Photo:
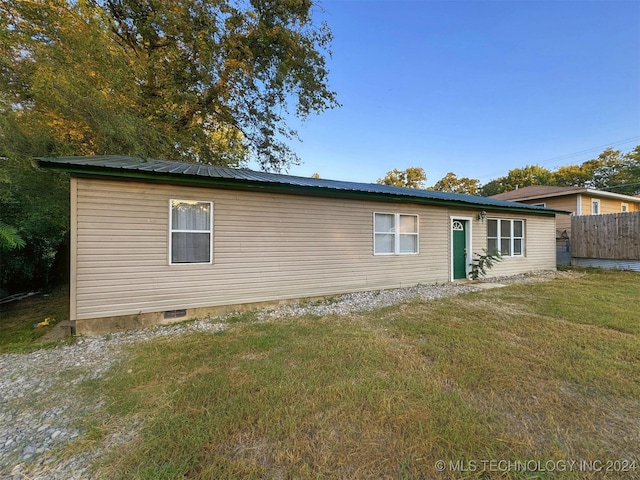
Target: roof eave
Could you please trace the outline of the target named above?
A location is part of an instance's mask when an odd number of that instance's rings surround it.
[[[603,191],[590,189],[585,189],[584,192],[595,196],[600,196],[608,198],[613,198],[629,202],[640,203],[640,198],[632,196],[610,192]]]
[[[511,199],[494,196],[492,198],[508,201],[518,202],[535,200],[542,201],[546,199],[581,194],[589,194],[598,197],[613,198],[636,203],[640,203],[640,198],[617,193],[585,188],[580,188],[570,191],[556,192],[538,195],[530,195],[525,197],[511,198]]]
[[[159,183],[206,186],[238,190],[311,195],[315,196],[366,199],[379,201],[383,199],[401,203],[412,203],[447,206],[461,206],[495,212],[500,211],[515,211],[540,215],[572,214],[566,211],[551,209],[530,208],[527,204],[519,204],[500,206],[468,202],[461,200],[449,200],[388,193],[379,193],[318,186],[302,186],[276,182],[256,181],[199,176],[195,175],[182,174],[178,175],[165,172],[147,172],[128,169],[100,166],[63,164],[56,162],[50,162],[45,158],[35,159],[41,167],[54,169],[66,172],[73,176],[90,178],[118,178],[124,180],[138,180]]]

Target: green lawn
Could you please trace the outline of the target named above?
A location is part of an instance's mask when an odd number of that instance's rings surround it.
[[[109,399],[98,440],[134,418],[142,423],[136,439],[112,453],[99,466],[103,478],[173,479],[418,478],[525,478],[640,478],[640,273],[589,271],[577,277],[530,284],[522,284],[428,302],[415,302],[350,316],[303,317],[256,324],[249,315],[219,334],[196,333],[138,344],[130,349],[130,356],[104,380],[87,383],[86,388]],[[626,473],[604,472],[609,470],[636,469]]]
[[[100,442],[132,422],[141,424],[136,439],[111,453],[98,464],[100,478],[176,479],[244,478],[269,479],[322,478],[529,479],[640,478],[640,273],[589,270],[549,282],[522,284],[428,302],[412,302],[351,316],[300,317],[257,324],[252,313],[230,320],[226,332],[195,333],[136,344],[123,363],[114,368],[106,378],[86,382],[79,393],[89,400],[108,399],[103,413],[86,420],[86,434],[66,449],[66,456],[99,446]],[[45,329],[32,329],[33,324],[47,317],[62,320],[68,315],[68,291],[59,289],[1,309],[0,353],[28,351],[38,348]]]
[[[25,352],[56,344],[60,342],[52,342],[48,345],[43,345],[41,338],[59,322],[69,319],[69,294],[68,287],[56,287],[56,288],[22,300],[6,304],[0,306],[0,354],[12,352]],[[34,329],[35,324],[42,322],[49,317],[49,326]]]

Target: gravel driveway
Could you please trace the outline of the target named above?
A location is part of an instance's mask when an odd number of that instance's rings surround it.
[[[105,439],[99,448],[89,451],[79,448],[80,454],[62,455],[63,447],[73,441],[80,442],[87,433],[87,425],[103,407],[103,401],[88,400],[79,385],[86,380],[100,378],[118,361],[122,359],[125,346],[163,336],[173,336],[195,331],[218,331],[226,328],[223,317],[205,321],[201,320],[175,325],[94,337],[80,337],[72,344],[25,354],[0,354],[0,480],[45,479],[83,479],[92,478],[89,466],[92,460],[105,453],[114,446],[130,440],[135,433],[136,425],[129,425],[118,434]],[[447,283],[442,285],[424,285],[403,289],[359,293],[344,295],[325,302],[287,306],[259,312],[257,321],[270,321],[287,316],[305,314],[329,315],[368,310],[399,303],[412,298],[433,299],[482,289],[476,284]],[[491,281],[503,283],[542,281],[571,274],[560,272],[541,272],[533,275],[497,278]]]

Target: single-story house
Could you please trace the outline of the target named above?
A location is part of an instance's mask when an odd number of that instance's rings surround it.
[[[556,213],[565,213],[553,209],[489,198],[415,189],[301,177],[214,166],[120,156],[38,158],[39,166],[69,172],[71,179],[71,247],[70,314],[78,334],[97,334],[109,331],[169,322],[243,306],[252,306],[353,292],[378,290],[452,281],[467,277],[475,253],[499,248],[504,259],[489,272],[495,276],[556,268],[555,249]]]
[[[575,215],[593,215],[640,211],[640,197],[630,196],[581,187],[535,186],[527,186],[492,196],[491,198],[524,203],[567,211]],[[567,216],[558,216],[557,221],[557,229],[556,236],[558,240],[564,240],[570,238],[571,228],[571,218]]]

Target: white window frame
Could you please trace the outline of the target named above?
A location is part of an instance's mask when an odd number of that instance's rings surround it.
[[[487,249],[489,249],[488,242],[489,244],[489,239],[496,239],[496,246],[502,257],[521,257],[525,256],[525,242],[526,236],[525,229],[526,227],[524,219],[498,218],[487,218]],[[501,230],[503,221],[507,221],[510,222],[510,233],[509,237],[503,237]],[[488,223],[491,221],[497,221],[496,230],[497,237],[489,237],[489,232]],[[502,240],[507,238],[509,239],[509,253],[507,254],[502,253]],[[522,226],[522,236],[515,236],[515,222],[521,222]],[[515,240],[520,240],[521,248],[518,254],[514,253]]]
[[[629,204],[625,202],[621,202],[621,212],[625,213],[629,212]]]
[[[373,212],[373,254],[376,256],[411,255],[415,255],[419,254],[419,240],[420,222],[419,215],[415,214],[394,213],[388,212]],[[394,234],[394,252],[376,252],[376,239],[377,235],[389,235]],[[390,215],[394,217],[394,224],[392,232],[376,232],[376,215]],[[410,233],[402,232],[401,233],[397,227],[400,223],[400,217],[414,217],[415,219],[416,231]],[[400,240],[402,236],[409,236],[409,235],[417,237],[415,242],[416,248],[415,252],[400,252]]]
[[[591,214],[593,215],[597,215],[601,214],[601,204],[600,199],[592,199],[591,202]]]
[[[173,198],[169,200],[169,238],[168,259],[169,265],[180,265],[184,266],[191,265],[208,265],[213,263],[213,215],[214,205],[212,201],[195,200],[185,199],[177,199]],[[205,262],[174,262],[172,254],[173,250],[172,245],[173,233],[195,233],[200,234],[205,233],[209,233],[209,259]],[[208,204],[209,206],[209,230],[195,230],[173,229],[173,202],[197,203]]]

